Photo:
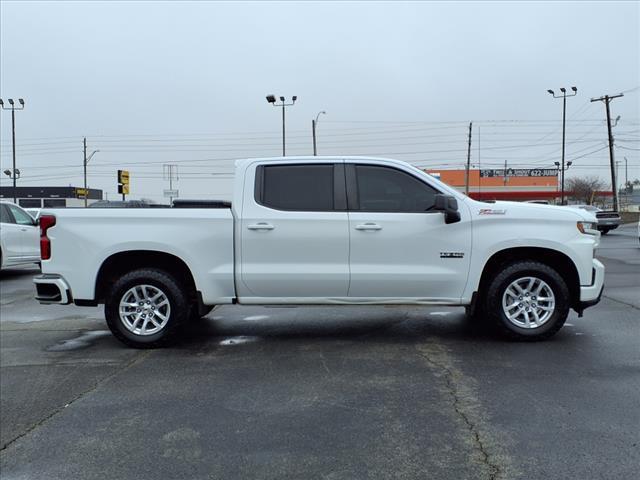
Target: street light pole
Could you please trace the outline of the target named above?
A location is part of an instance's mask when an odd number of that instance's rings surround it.
[[[567,95],[565,87],[559,88],[563,95],[555,95],[554,90],[546,90],[555,98],[563,98],[563,114],[562,143],[562,148],[561,163],[562,167],[561,180],[561,205],[564,205],[565,201],[564,189],[565,179],[565,143],[566,121],[566,100],[567,96],[571,97],[577,95],[577,89],[574,85],[571,89],[574,93]]]
[[[4,102],[0,98],[0,107],[5,110],[10,109],[12,114],[12,156],[13,164],[12,169],[13,173],[11,177],[12,177],[13,181],[13,197],[14,203],[17,203],[17,191],[16,180],[19,175],[20,174],[16,175],[16,155],[15,132],[15,110],[24,110],[24,100],[21,98],[18,99],[18,103],[22,106],[20,107],[16,107],[13,99],[9,98],[8,101],[11,107],[5,107]]]
[[[572,161],[568,161],[565,166],[562,167],[562,171],[561,175],[563,187],[564,187],[564,172],[567,171],[572,164]],[[554,162],[555,165],[558,169],[558,173],[560,173],[560,169],[561,165],[560,162]],[[562,188],[562,195],[561,200],[562,198],[561,205],[565,204],[564,203],[564,188]]]
[[[276,99],[275,95],[268,95],[265,99],[274,106],[282,106],[282,143],[283,157],[286,156],[285,123],[285,107],[294,105],[298,97],[293,95],[291,103],[286,103],[284,95],[279,97],[281,103],[276,104]]]
[[[326,111],[320,111],[316,116],[316,117],[312,122],[312,126],[313,148],[313,156],[317,156],[316,132],[319,116],[322,114],[326,114]]]
[[[86,137],[84,137],[83,141],[84,163],[83,161],[84,173],[84,203],[85,209],[88,205],[88,198],[87,177],[87,164],[95,154],[99,152],[99,150],[94,150],[87,158],[87,148]]]
[[[282,140],[283,158],[286,154],[285,151],[286,147],[285,134],[286,136],[285,123],[286,125],[285,118],[285,109],[284,100],[282,103]]]

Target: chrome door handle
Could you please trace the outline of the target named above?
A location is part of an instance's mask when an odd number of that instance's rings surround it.
[[[273,230],[275,227],[272,225],[267,223],[261,222],[262,223],[252,224],[251,224],[246,227],[250,230]]]
[[[358,225],[354,228],[357,230],[367,230],[375,231],[380,230],[383,228],[379,225],[374,223],[366,223]]]

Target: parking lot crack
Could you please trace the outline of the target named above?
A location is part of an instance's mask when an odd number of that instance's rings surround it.
[[[640,310],[640,307],[631,303],[625,302],[609,296],[604,294],[603,293],[603,297],[615,302],[632,308],[638,310]]]
[[[27,435],[46,423],[51,419],[76,402],[95,391],[100,386],[126,371],[149,356],[151,352],[147,351],[139,354],[124,364],[120,368],[103,378],[97,381],[90,387],[77,395],[72,399],[63,405],[56,408],[46,416],[29,427],[23,432],[8,441],[0,448],[0,452],[2,452],[21,438]]]
[[[514,472],[509,467],[510,463],[505,454],[494,454],[491,450],[495,449],[496,441],[490,441],[489,433],[482,425],[480,408],[473,392],[460,370],[453,366],[450,356],[442,345],[431,343],[417,347],[419,354],[444,382],[445,390],[451,399],[453,410],[470,435],[470,445],[476,453],[475,457],[486,469],[489,480],[499,480],[513,477]],[[489,443],[495,448],[490,448]]]

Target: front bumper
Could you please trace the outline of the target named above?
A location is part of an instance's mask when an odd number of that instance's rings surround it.
[[[588,286],[580,286],[580,306],[581,310],[598,303],[602,294],[604,283],[605,266],[598,260],[593,258],[593,267],[592,284]]]
[[[48,274],[43,274],[34,277],[33,281],[36,289],[36,294],[35,298],[42,304],[59,304],[66,305],[72,303],[72,296],[70,288],[66,281],[59,275]]]

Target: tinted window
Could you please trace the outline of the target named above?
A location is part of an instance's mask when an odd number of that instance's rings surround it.
[[[17,207],[13,205],[7,205],[16,221],[17,224],[24,225],[34,225],[34,219],[28,213]]]
[[[65,207],[66,205],[66,200],[64,199],[44,199],[43,202],[43,206],[45,207],[49,207],[53,208],[58,207]]]
[[[436,190],[407,173],[391,168],[375,166],[356,165],[359,207],[360,211],[385,212],[425,212],[434,206]]]
[[[10,215],[6,206],[4,205],[0,205],[0,223],[15,223],[13,219]]]
[[[26,208],[40,208],[41,206],[41,200],[39,199],[19,199],[18,202],[21,207]]]
[[[278,165],[276,166],[264,166],[262,174],[262,186],[261,203],[271,208],[283,210],[304,211],[330,211],[334,209],[333,165]]]

